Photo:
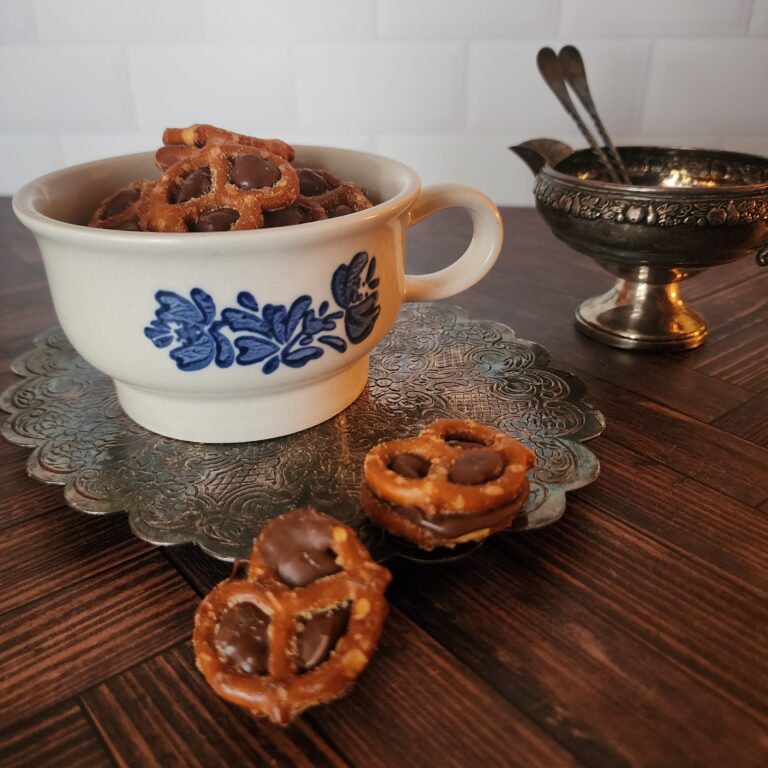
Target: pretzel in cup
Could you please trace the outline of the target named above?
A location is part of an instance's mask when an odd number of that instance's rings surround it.
[[[294,169],[287,160],[259,147],[230,143],[210,142],[204,147],[169,167],[149,194],[146,211],[142,219],[143,228],[149,231],[164,232],[206,232],[262,228],[264,212],[289,206],[296,200],[299,192],[299,181]]]
[[[279,139],[263,139],[236,133],[207,124],[194,124],[186,128],[165,128],[162,139],[164,146],[158,149],[155,156],[156,163],[161,170],[165,170],[178,161],[192,156],[196,150],[205,147],[209,142],[232,143],[261,148],[279,156],[290,162],[294,159],[295,152],[292,146]]]
[[[295,203],[287,208],[265,214],[265,227],[286,226],[342,216],[372,207],[373,203],[368,198],[364,190],[351,182],[344,182],[326,169],[297,168],[300,193]]]
[[[149,194],[156,182],[144,179],[134,181],[105,198],[96,209],[89,223],[91,227],[129,231],[141,231],[140,222],[145,210]]]
[[[392,534],[403,537],[427,551],[439,546],[451,547],[464,542],[480,540],[509,526],[527,498],[529,490],[527,472],[534,464],[534,454],[519,442],[495,428],[469,420],[438,420],[426,427],[416,437],[383,442],[373,448],[365,458],[361,502],[366,513],[372,521]]]
[[[194,647],[198,667],[214,690],[225,699],[284,726],[306,708],[335,699],[345,693],[370,660],[379,640],[387,608],[384,593],[391,577],[389,571],[373,562],[353,530],[331,517],[309,509],[296,509],[268,522],[255,542],[250,561],[238,561],[232,576],[215,587],[201,602],[195,616]]]

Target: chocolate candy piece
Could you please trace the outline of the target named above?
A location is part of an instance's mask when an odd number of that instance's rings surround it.
[[[295,203],[285,208],[273,211],[264,211],[264,228],[286,226],[305,223],[313,220],[311,213],[306,207],[298,203]]]
[[[401,453],[394,456],[389,466],[390,469],[400,475],[407,478],[421,478],[425,477],[430,467],[430,462],[423,458],[414,454],[406,453]]]
[[[214,643],[217,651],[239,671],[249,675],[264,675],[268,670],[269,636],[268,638],[269,616],[253,603],[241,601],[230,606],[223,612],[215,631]]]
[[[440,512],[432,517],[427,516],[419,507],[412,505],[401,505],[393,504],[375,495],[367,484],[362,485],[361,495],[367,514],[381,517],[388,514],[396,514],[445,540],[463,536],[471,532],[494,527],[514,517],[521,505],[520,498],[513,499],[511,503],[504,504],[484,512],[470,513]],[[527,483],[519,497],[527,496],[528,488]]]
[[[340,204],[333,209],[330,213],[330,218],[338,217],[350,214],[355,211],[348,205],[344,204]]]
[[[315,196],[327,191],[329,187],[325,179],[317,173],[309,169],[297,169],[297,174],[299,178],[300,188],[300,194],[308,197]]]
[[[189,230],[192,232],[212,232],[225,231],[229,230],[239,217],[239,213],[233,209],[229,208],[221,208],[205,213],[195,222],[189,223]]]
[[[323,612],[314,614],[306,620],[304,628],[297,636],[297,663],[300,670],[307,671],[325,661],[331,654],[335,648],[338,641],[345,633],[348,625],[350,614],[350,605],[345,605]]]
[[[309,509],[296,510],[270,521],[261,532],[258,541],[259,551],[266,565],[276,570],[280,579],[292,587],[303,586],[323,577],[340,571],[335,554],[331,546],[333,540],[332,533],[335,522],[332,518]]]
[[[495,451],[483,450],[474,450],[466,453],[458,458],[451,467],[449,474],[449,480],[454,483],[465,485],[478,485],[493,480],[500,476],[504,468],[504,458]]]
[[[125,210],[139,198],[140,194],[140,189],[132,188],[120,192],[112,198],[105,208],[101,216],[102,221],[114,216]]]
[[[203,167],[194,171],[184,178],[173,193],[170,202],[176,204],[182,203],[205,194],[210,190],[212,181],[211,176],[211,171],[209,167]]]
[[[137,221],[133,220],[124,223],[115,228],[118,230],[127,231],[141,231]]]
[[[247,190],[271,187],[281,178],[281,173],[275,165],[254,154],[238,155],[232,159],[230,171],[230,181],[241,189]]]

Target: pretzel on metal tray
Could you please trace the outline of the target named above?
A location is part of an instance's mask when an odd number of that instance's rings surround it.
[[[353,530],[333,518],[310,509],[297,509],[270,522],[256,541],[250,561],[239,561],[232,577],[218,584],[203,600],[195,616],[194,645],[198,667],[216,692],[229,701],[284,726],[307,707],[333,700],[344,693],[367,664],[379,640],[387,608],[384,592],[391,577],[388,570],[374,563]]]
[[[295,152],[293,147],[282,140],[274,139],[264,139],[236,133],[207,124],[194,124],[185,128],[166,128],[163,134],[163,146],[157,150],[155,158],[156,163],[161,170],[165,170],[179,160],[188,158],[193,155],[195,150],[204,147],[210,142],[234,143],[249,146],[259,147],[290,161],[294,160]]]
[[[508,526],[526,500],[529,488],[527,473],[534,463],[534,454],[519,442],[495,428],[469,420],[440,420],[429,425],[415,437],[384,442],[374,447],[366,456],[364,466],[365,478],[361,493],[362,506],[372,520],[392,533],[407,538],[425,549],[480,539]]]
[[[294,169],[287,160],[259,147],[231,143],[212,142],[169,167],[151,191],[142,221],[145,230],[159,232],[216,231],[257,229],[263,226],[263,212],[290,206],[296,199],[299,192],[298,178]]]
[[[93,215],[88,226],[100,228],[130,231],[137,231],[141,229],[140,221],[144,212],[150,192],[156,182],[152,180],[143,179],[134,181],[111,194],[100,203]]]

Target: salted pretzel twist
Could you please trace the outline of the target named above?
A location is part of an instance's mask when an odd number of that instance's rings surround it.
[[[194,124],[185,128],[166,128],[162,138],[164,146],[157,150],[155,160],[158,167],[164,170],[180,160],[189,158],[195,150],[204,147],[210,142],[234,143],[246,146],[252,146],[264,149],[289,161],[294,160],[295,152],[293,147],[285,142],[277,139],[264,139],[236,133],[207,124]]]
[[[150,192],[145,213],[142,220],[145,230],[164,232],[187,232],[203,215],[224,209],[237,211],[237,218],[231,226],[230,230],[259,229],[263,224],[263,211],[284,208],[296,200],[299,190],[298,176],[288,160],[259,147],[231,143],[212,142],[170,166]],[[275,166],[280,171],[280,177],[273,186],[254,189],[243,189],[233,184],[230,177],[232,160],[244,155],[256,155]],[[176,190],[183,181],[196,171],[210,168],[210,187],[200,195],[178,203],[172,202]]]
[[[246,579],[220,582],[202,601],[195,615],[194,646],[198,667],[216,692],[228,701],[248,709],[255,715],[266,715],[276,723],[285,724],[307,707],[334,699],[343,693],[367,664],[378,642],[387,610],[384,592],[391,578],[389,571],[373,562],[365,548],[351,529],[340,523],[333,528],[331,547],[342,570],[293,589],[279,578],[276,571],[265,564],[256,545],[251,556]],[[244,674],[218,654],[215,644],[215,628],[224,611],[240,602],[250,602],[270,617],[268,671],[266,675]],[[339,606],[350,605],[348,626],[329,658],[302,674],[297,667],[295,648],[302,618]]]
[[[490,426],[479,424],[470,420],[439,420],[426,427],[415,437],[384,442],[374,447],[365,457],[364,470],[366,483],[377,496],[392,504],[418,507],[428,517],[447,512],[484,512],[498,507],[507,500],[517,498],[526,478],[527,471],[534,465],[534,455],[530,450],[508,435]],[[498,477],[476,485],[451,482],[450,471],[456,460],[473,450],[492,450],[502,457],[504,466]],[[390,468],[391,461],[397,454],[412,454],[430,463],[425,477],[410,478],[402,476]],[[476,449],[450,445],[448,440],[454,438],[480,443]]]

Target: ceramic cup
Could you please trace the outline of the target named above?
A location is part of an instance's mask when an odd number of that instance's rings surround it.
[[[121,406],[132,419],[149,430],[174,438],[203,442],[237,442],[265,439],[297,432],[334,416],[355,400],[367,382],[369,353],[393,325],[403,302],[449,297],[472,286],[486,274],[499,256],[503,232],[498,210],[484,194],[465,186],[443,185],[422,190],[416,173],[399,162],[359,151],[297,146],[296,165],[325,168],[364,187],[376,205],[371,209],[332,219],[285,227],[250,231],[177,234],[111,231],[83,226],[100,200],[132,179],[157,177],[152,152],[113,158],[59,170],[27,184],[13,198],[15,214],[35,235],[41,251],[57,316],[72,345],[86,361],[113,379]],[[433,274],[410,276],[403,272],[407,229],[436,211],[451,207],[465,208],[473,222],[473,238],[465,253],[447,267]]]

